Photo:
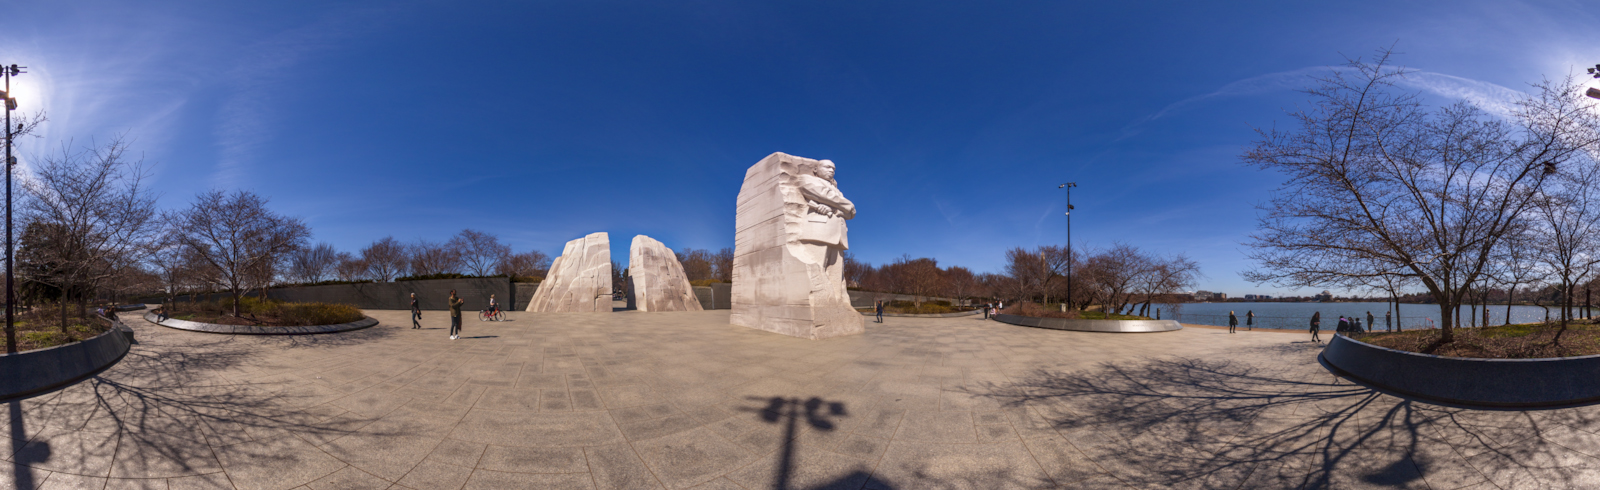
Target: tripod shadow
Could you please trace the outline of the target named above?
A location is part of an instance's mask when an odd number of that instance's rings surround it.
[[[778,397],[765,398],[757,397],[746,397],[750,400],[767,403],[763,408],[750,407],[742,410],[756,413],[761,421],[770,424],[784,424],[785,430],[781,451],[771,490],[791,490],[794,486],[796,467],[796,453],[797,431],[802,423],[811,429],[827,432],[836,430],[835,418],[850,416],[844,403],[826,401],[817,397],[807,399]],[[858,490],[864,488],[892,490],[893,486],[876,480],[869,472],[856,470],[832,480],[807,487],[812,490]]]

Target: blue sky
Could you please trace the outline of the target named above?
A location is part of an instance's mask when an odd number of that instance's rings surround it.
[[[610,232],[614,257],[624,260],[631,236],[645,233],[676,249],[732,246],[734,199],[746,168],[774,151],[837,162],[841,188],[861,209],[850,225],[853,250],[860,259],[879,264],[908,253],[991,273],[1000,271],[1006,248],[1065,242],[1064,196],[1057,183],[1075,181],[1074,245],[1105,246],[1120,241],[1162,254],[1186,253],[1204,267],[1201,288],[1232,293],[1285,293],[1240,280],[1245,236],[1254,229],[1254,208],[1281,180],[1238,163],[1256,128],[1285,122],[1310,74],[1392,44],[1418,73],[1408,87],[1440,100],[1463,98],[1492,107],[1543,77],[1562,77],[1600,61],[1596,8],[1582,2],[613,2],[57,2],[7,3],[0,62],[30,66],[13,88],[25,111],[45,109],[51,119],[38,138],[20,140],[23,163],[53,148],[126,134],[150,164],[165,207],[184,206],[201,190],[243,188],[270,197],[274,209],[306,219],[318,239],[352,251],[380,237],[441,240],[465,227],[491,231],[515,247],[558,254],[564,242],[594,231]]]

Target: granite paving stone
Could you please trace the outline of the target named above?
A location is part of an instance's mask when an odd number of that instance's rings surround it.
[[[1297,335],[1195,328],[1155,334],[1100,334],[1015,327],[974,318],[893,318],[858,335],[811,341],[730,325],[728,310],[608,314],[508,312],[507,323],[469,322],[463,339],[447,340],[443,315],[424,315],[424,329],[412,331],[405,311],[367,311],[382,324],[360,331],[311,336],[233,337],[160,328],[128,315],[139,342],[121,363],[81,384],[0,407],[7,438],[0,438],[0,489],[17,488],[529,488],[1021,488],[1588,488],[1600,483],[1600,406],[1533,411],[1478,410],[1437,406],[1378,393],[1335,376],[1316,363],[1320,347]]]

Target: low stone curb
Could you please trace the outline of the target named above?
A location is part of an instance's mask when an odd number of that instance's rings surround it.
[[[1058,330],[1112,333],[1149,333],[1175,331],[1183,328],[1181,324],[1174,320],[1095,320],[1029,317],[1005,314],[997,314],[990,317],[997,321],[1014,325]]]
[[[250,335],[295,335],[337,333],[363,329],[377,325],[379,321],[371,317],[366,317],[361,320],[347,323],[328,325],[281,327],[274,327],[243,325],[232,325],[214,324],[175,319],[158,320],[154,313],[147,313],[144,318],[150,323],[174,329],[217,334]]]
[[[939,314],[900,314],[886,313],[882,316],[889,317],[925,318],[945,318],[971,316],[981,314],[983,310],[973,310],[973,311]],[[862,315],[867,316],[875,316],[875,313],[867,312],[863,312]]]
[[[75,384],[98,374],[122,360],[130,350],[134,331],[120,321],[113,320],[109,330],[92,338],[60,346],[12,354],[0,354],[0,391],[0,402],[6,402],[30,397]]]
[[[1402,351],[1369,344],[1339,334],[1334,336],[1319,356],[1319,360],[1334,373],[1379,390],[1447,405],[1495,408],[1554,408],[1592,403],[1600,399],[1600,355],[1559,358],[1525,359],[1479,359],[1448,357]]]

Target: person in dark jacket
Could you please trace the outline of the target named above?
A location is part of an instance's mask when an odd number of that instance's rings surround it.
[[[876,300],[875,305],[876,323],[883,323],[884,306],[884,302],[882,300]]]
[[[1238,320],[1234,312],[1230,311],[1228,318],[1229,328],[1229,333],[1231,334],[1236,333],[1236,328],[1238,324]]]
[[[418,299],[416,297],[415,293],[411,293],[410,298],[410,306],[412,314],[413,325],[413,329],[420,329],[420,319],[421,317]]]
[[[1321,342],[1318,336],[1320,329],[1320,312],[1315,312],[1310,321],[1309,329],[1314,342]]]
[[[1253,330],[1253,319],[1254,317],[1253,310],[1249,310],[1247,313],[1246,320],[1247,330]]]
[[[450,339],[454,340],[459,338],[462,322],[461,315],[462,307],[465,303],[463,299],[458,298],[456,290],[451,289],[448,303],[451,316],[451,322]]]
[[[1340,316],[1337,323],[1336,328],[1336,333],[1347,333],[1350,327],[1350,324],[1347,318],[1343,316]]]
[[[1375,317],[1369,310],[1366,315],[1366,321],[1365,325],[1367,330],[1375,330]]]

